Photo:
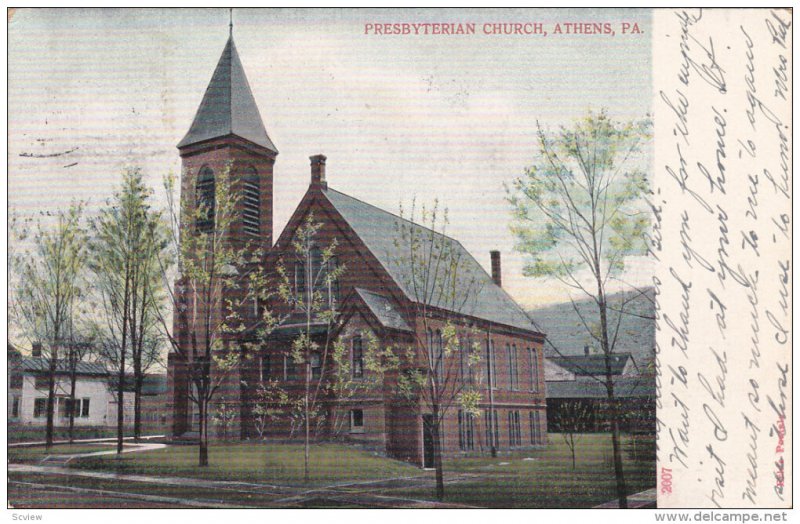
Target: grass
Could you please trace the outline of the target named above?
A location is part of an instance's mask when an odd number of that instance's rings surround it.
[[[123,494],[140,494],[210,502],[222,503],[252,507],[270,507],[270,502],[288,495],[265,492],[246,492],[240,491],[202,488],[191,486],[179,486],[140,482],[133,482],[116,479],[104,479],[10,472],[7,479],[11,482],[18,481],[53,486],[64,486],[93,489]],[[357,508],[362,506],[320,498],[313,498],[284,506],[288,508]],[[95,507],[116,507],[117,502],[112,506],[103,506],[101,499]]]
[[[527,508],[582,508],[591,507],[616,498],[616,487],[613,469],[611,440],[608,434],[589,434],[580,436],[576,448],[576,469],[572,469],[570,451],[559,434],[549,434],[549,446],[543,450],[523,451],[497,457],[479,457],[445,461],[445,478],[460,474],[479,474],[483,478],[445,485],[445,501],[494,508],[522,507]],[[632,494],[654,487],[656,483],[655,460],[632,460],[626,455],[622,455],[628,493]],[[426,499],[433,499],[433,490],[428,488],[403,488],[385,492],[392,495]],[[625,437],[623,449],[629,444],[630,439]]]
[[[70,455],[74,454],[116,450],[116,444],[103,444],[60,444],[52,446],[49,450],[44,446],[37,446],[15,447],[8,449],[8,459],[10,462],[21,463],[37,462],[50,455]]]
[[[197,467],[197,446],[174,446],[163,449],[126,454],[118,458],[114,455],[84,458],[70,463],[68,467],[158,476],[188,477],[314,488],[323,485],[354,483],[367,480],[403,477],[416,477],[395,488],[378,488],[373,485],[356,485],[345,488],[340,492],[374,494],[434,501],[433,475],[408,464],[388,459],[353,447],[329,443],[314,445],[311,450],[311,484],[303,484],[303,447],[299,444],[258,443],[218,443],[210,447],[210,467]],[[445,460],[446,502],[496,508],[587,508],[612,500],[616,497],[610,438],[607,434],[582,435],[578,440],[576,468],[572,470],[570,452],[559,434],[550,434],[548,448],[538,450],[522,450],[497,457],[475,457]],[[224,489],[208,489],[143,482],[134,482],[66,476],[49,476],[12,472],[9,478],[51,484],[74,485],[114,491],[151,494],[262,507],[270,507],[271,502],[284,496],[266,486],[247,493]],[[627,487],[630,494],[655,487],[655,459],[632,459],[629,452],[631,439],[625,436],[623,444]],[[317,500],[306,500],[299,504],[304,507],[330,507],[341,504],[324,498]],[[53,451],[96,449],[105,446],[55,446]],[[639,453],[654,444],[651,438],[647,443],[637,442]]]
[[[24,442],[36,442],[45,440],[45,428],[42,426],[29,426],[18,424],[10,424],[7,433],[9,443]],[[89,427],[75,426],[74,431],[74,439],[112,438],[117,436],[117,432],[116,428],[104,427]],[[67,427],[54,427],[54,440],[67,440],[69,437],[69,431]],[[132,436],[133,432],[132,428],[126,428],[125,437]],[[153,434],[157,433],[142,430],[144,435]]]
[[[20,481],[59,486],[64,485],[72,487],[95,489],[123,493],[133,493],[178,498],[222,502],[247,506],[264,506],[279,495],[260,493],[247,493],[232,491],[222,491],[218,489],[207,489],[190,486],[178,486],[150,483],[122,481],[118,479],[102,479],[73,476],[35,474],[10,472],[8,478],[12,481]]]
[[[296,486],[304,485],[303,456],[303,446],[299,444],[260,443],[230,443],[211,445],[209,449],[209,466],[204,468],[197,467],[199,449],[195,446],[174,446],[164,449],[126,454],[121,457],[112,456],[90,457],[71,463],[71,467],[160,476],[177,476]],[[312,446],[310,453],[310,484],[323,485],[394,477],[422,475],[421,471],[414,466],[375,455],[368,452],[337,444],[323,443]]]

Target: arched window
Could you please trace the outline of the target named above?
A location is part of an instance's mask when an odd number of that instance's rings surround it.
[[[206,232],[213,230],[214,226],[215,208],[215,180],[213,170],[207,166],[203,166],[199,171],[196,188],[196,202],[198,213],[196,224],[198,230]]]
[[[246,170],[242,179],[243,189],[243,231],[247,234],[258,236],[260,233],[260,183],[257,171],[253,166],[249,166]]]

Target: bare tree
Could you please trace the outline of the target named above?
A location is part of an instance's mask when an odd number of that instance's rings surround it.
[[[551,413],[551,418],[554,429],[560,433],[571,453],[572,465],[573,471],[576,466],[576,447],[578,435],[588,430],[592,419],[591,412],[585,404],[579,400],[568,400],[559,404]]]
[[[292,341],[290,359],[303,370],[302,417],[304,432],[304,478],[307,483],[310,477],[309,456],[312,419],[321,424],[321,401],[328,391],[325,379],[330,367],[332,343],[331,335],[337,319],[338,281],[345,268],[337,264],[336,249],[337,243],[335,238],[325,246],[320,238],[319,231],[322,226],[310,215],[295,232],[290,249],[279,263],[278,272],[280,277],[279,292],[282,298],[291,305],[294,310],[302,316],[303,328]],[[321,327],[324,333],[321,340],[312,334],[312,327]],[[286,267],[287,262],[291,269]]]
[[[650,119],[633,122],[614,122],[604,110],[599,113],[590,112],[571,127],[562,129],[553,137],[539,126],[538,135],[539,154],[533,166],[508,189],[513,215],[512,231],[517,238],[517,249],[531,258],[524,269],[528,276],[555,278],[571,289],[588,296],[596,306],[597,317],[588,317],[573,303],[573,308],[590,336],[599,343],[605,358],[605,375],[602,380],[612,407],[616,404],[611,362],[618,337],[622,318],[629,301],[624,301],[614,307],[620,312],[616,326],[609,321],[609,304],[607,288],[611,279],[624,283],[621,276],[627,255],[645,254],[644,236],[650,220],[643,198],[648,186],[641,156],[642,146],[650,136]],[[621,509],[627,507],[627,495],[621,455],[619,420],[612,415],[611,428],[617,493]],[[588,273],[588,281],[581,277]]]
[[[420,413],[432,414],[433,454],[436,475],[436,497],[440,500],[444,498],[444,483],[441,433],[442,424],[449,410],[457,405],[472,415],[478,414],[478,405],[482,397],[478,382],[468,377],[480,377],[480,373],[474,373],[481,360],[479,338],[472,328],[461,323],[461,314],[468,314],[474,306],[483,284],[454,242],[445,236],[448,221],[446,209],[440,217],[438,201],[429,209],[423,206],[420,217],[423,227],[414,223],[416,204],[412,204],[410,220],[397,222],[398,235],[395,241],[399,255],[391,262],[406,269],[397,273],[407,275],[402,285],[410,291],[415,318],[422,329],[414,331],[414,343],[401,357],[402,371],[399,375],[398,385],[401,395]],[[466,344],[462,337],[467,337],[474,343]]]

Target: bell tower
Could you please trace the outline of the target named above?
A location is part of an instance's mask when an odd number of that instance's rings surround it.
[[[266,131],[231,34],[223,51],[189,130],[177,146],[182,160],[181,194],[190,206],[206,196],[213,196],[214,178],[225,169],[230,170],[231,190],[240,192],[239,204],[240,218],[233,227],[232,238],[256,244],[265,249],[272,247],[272,228],[273,168],[278,151]]]
[[[241,247],[261,248],[265,252],[272,248],[273,208],[273,168],[278,152],[266,131],[238,54],[232,32],[220,57],[193,121],[187,133],[177,146],[182,161],[181,190],[182,205],[194,210],[200,201],[213,209],[216,181],[221,173],[229,172],[231,191],[238,192],[236,216],[228,234],[231,242]],[[189,395],[191,384],[187,356],[171,352],[168,357],[168,410],[172,412],[171,431],[173,436],[196,433],[193,421],[194,407]],[[231,404],[243,408],[241,382],[237,374],[227,377],[219,396]],[[190,334],[176,314],[174,321],[175,335],[181,345],[187,344]],[[195,226],[199,229],[213,227],[213,215],[210,220],[197,220]],[[184,290],[182,300],[192,303],[191,290]],[[234,427],[241,431],[241,419],[237,418]],[[181,220],[193,219],[182,214]]]

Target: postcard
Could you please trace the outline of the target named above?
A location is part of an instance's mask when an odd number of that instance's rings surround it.
[[[14,519],[33,519],[45,509],[287,509],[292,508],[595,509],[591,518],[632,520],[646,513],[601,510],[646,509],[660,519],[723,520],[742,508],[751,520],[785,520],[792,505],[792,9],[198,9],[23,8],[8,10],[8,265],[7,502]]]

